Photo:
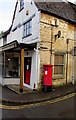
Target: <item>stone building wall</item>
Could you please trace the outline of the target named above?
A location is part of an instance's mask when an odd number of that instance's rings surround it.
[[[68,52],[69,53],[68,56],[68,82],[71,81],[72,81],[72,48],[74,45],[74,34],[75,30],[74,32],[75,28],[74,25],[70,24],[67,22],[63,20],[59,19],[59,26],[57,27],[54,26],[53,29],[53,36],[52,51],[52,63],[54,66],[54,55],[55,53],[59,53],[64,54],[64,76],[54,76],[54,74],[52,75],[53,77],[53,85],[57,85],[62,84],[66,82],[66,67],[67,53],[66,55],[67,51],[67,44],[66,40],[69,36]],[[52,18],[53,20],[58,19],[58,18],[42,13],[41,14],[40,29],[40,48],[39,53],[40,51],[40,75],[39,86],[40,86],[42,82],[43,84],[43,65],[46,64],[50,64],[50,60],[51,46],[51,25],[50,25]],[[55,35],[59,32],[57,31],[61,31],[61,36],[59,39],[57,36],[55,40]],[[54,68],[53,66],[53,70],[54,72]]]

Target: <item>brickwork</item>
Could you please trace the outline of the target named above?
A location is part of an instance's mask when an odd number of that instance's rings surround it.
[[[76,27],[75,29],[74,25],[70,24],[67,22],[63,20],[59,19],[59,26],[57,27],[53,27],[53,36],[52,51],[52,64],[54,65],[54,55],[55,53],[59,53],[64,54],[64,76],[54,77],[54,73],[53,76],[53,85],[57,85],[62,84],[66,82],[66,67],[67,53],[66,55],[67,51],[67,44],[66,40],[69,36],[70,41],[69,39],[68,50],[69,51],[68,54],[69,52],[68,59],[68,82],[71,81],[72,81],[72,48],[74,45],[75,35],[74,37],[75,31]],[[43,79],[43,65],[46,64],[50,64],[50,59],[51,43],[51,28],[50,21],[53,19],[58,19],[58,18],[42,13],[41,14],[40,30],[40,51],[39,49],[40,55],[40,78],[39,85],[40,85]],[[57,31],[61,31],[61,36],[59,39],[57,36],[55,40],[55,35],[59,32]],[[54,66],[53,68],[54,71]]]

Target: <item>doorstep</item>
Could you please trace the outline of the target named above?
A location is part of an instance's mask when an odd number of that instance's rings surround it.
[[[18,94],[22,94],[31,93],[34,91],[32,90],[31,89],[24,86],[23,87],[23,92],[20,92],[20,85],[6,85],[6,87]]]

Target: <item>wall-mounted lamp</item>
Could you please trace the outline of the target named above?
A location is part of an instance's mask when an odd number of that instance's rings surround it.
[[[56,40],[57,36],[59,39],[61,35],[61,31],[58,31],[58,34],[55,35],[55,42]]]
[[[54,26],[55,26],[55,20],[53,18],[51,21],[51,25]]]
[[[57,27],[59,26],[59,20],[57,19],[52,19],[51,21],[51,25]]]
[[[29,10],[27,10],[26,13],[27,16],[29,14]]]
[[[55,21],[55,26],[58,27],[59,25],[59,20],[57,18]]]
[[[10,61],[10,58],[8,58],[8,61]]]

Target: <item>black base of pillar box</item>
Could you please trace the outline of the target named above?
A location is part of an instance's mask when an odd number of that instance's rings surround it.
[[[23,92],[23,89],[20,89],[20,92]]]
[[[52,90],[52,86],[44,86],[44,92],[51,92]]]

